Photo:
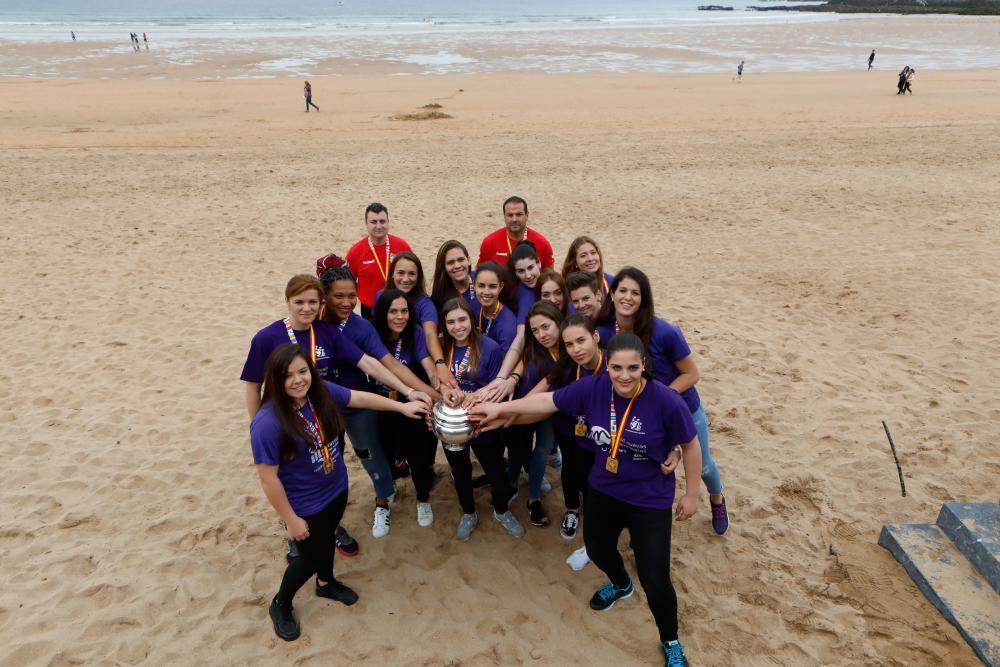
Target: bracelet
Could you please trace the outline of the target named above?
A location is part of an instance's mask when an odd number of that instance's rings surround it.
[[[446,364],[445,360],[442,358],[436,358],[433,363],[436,365],[440,364],[442,365]]]
[[[522,378],[522,377],[519,373],[515,372],[514,372],[508,377],[513,378],[517,377],[516,378],[516,382],[519,383]]]
[[[509,378],[507,377],[498,375],[495,379],[498,379],[502,381],[505,381]]]
[[[409,389],[408,392],[403,394],[404,398],[409,398],[415,390],[412,388],[407,388]]]

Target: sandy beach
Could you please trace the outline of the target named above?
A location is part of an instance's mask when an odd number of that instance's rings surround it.
[[[680,602],[681,636],[695,665],[977,665],[973,652],[875,540],[883,523],[931,522],[944,501],[996,499],[999,443],[1000,197],[1000,70],[919,71],[912,98],[894,95],[894,72],[852,73],[732,75],[504,75],[311,79],[320,113],[302,114],[301,81],[1,81],[0,91],[0,197],[3,213],[0,315],[16,348],[0,370],[4,479],[0,489],[0,663],[7,665],[363,665],[662,664],[653,623],[641,593],[606,614],[591,613],[586,600],[605,579],[593,566],[573,573],[563,559],[581,543],[561,541],[557,526],[533,529],[518,543],[486,520],[467,544],[452,538],[459,512],[442,453],[438,455],[434,528],[417,527],[413,487],[404,479],[387,539],[370,538],[372,487],[353,454],[346,525],[363,543],[360,557],[336,560],[336,574],[361,594],[351,609],[316,598],[307,587],[295,599],[304,637],[290,644],[274,637],[265,610],[282,572],[283,534],[255,479],[239,376],[252,333],[284,313],[285,280],[361,237],[364,205],[375,199],[390,207],[393,233],[407,238],[428,266],[439,243],[454,237],[474,246],[501,223],[499,203],[514,192],[530,202],[531,220],[561,254],[575,235],[588,232],[602,244],[608,267],[639,266],[652,276],[658,313],[683,327],[701,368],[700,391],[712,424],[712,448],[725,482],[734,527],[724,538],[713,535],[706,495],[696,518],[675,526],[672,567]],[[909,491],[903,499],[881,421],[890,424]],[[433,102],[451,119],[399,122]],[[544,501],[551,516],[562,516],[557,473],[548,471],[555,489]]]

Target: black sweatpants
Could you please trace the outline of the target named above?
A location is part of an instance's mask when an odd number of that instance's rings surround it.
[[[418,502],[428,502],[434,477],[433,466],[438,442],[436,436],[429,431],[424,420],[410,419],[398,413],[382,413],[380,416],[379,433],[382,449],[391,465],[400,458],[405,458],[409,464]]]
[[[585,498],[589,488],[588,477],[594,461],[594,454],[589,450],[581,448],[573,435],[560,434],[556,432],[556,440],[562,454],[561,481],[566,508],[572,510],[579,510],[581,506],[581,495]]]
[[[348,494],[346,489],[318,513],[303,517],[309,528],[309,537],[298,542],[300,557],[292,559],[286,568],[276,599],[280,605],[290,606],[297,591],[315,574],[319,580],[329,583],[333,578],[333,565],[335,550],[335,531],[346,509]]]
[[[467,514],[474,514],[475,506],[472,482],[472,468],[470,450],[475,454],[490,482],[494,509],[499,515],[506,512],[511,490],[503,460],[503,452],[501,443],[496,431],[488,431],[470,441],[470,446],[459,452],[451,451],[445,448],[445,454],[452,470],[456,490],[462,510]]]
[[[628,528],[635,557],[639,582],[645,592],[649,606],[659,631],[661,642],[677,640],[678,636],[677,597],[670,579],[670,544],[672,521],[672,510],[642,508],[616,499],[591,488],[586,497],[586,521],[584,525],[584,542],[591,561],[609,577],[610,581],[620,588],[628,583],[628,575],[618,548],[618,539],[623,529]]]

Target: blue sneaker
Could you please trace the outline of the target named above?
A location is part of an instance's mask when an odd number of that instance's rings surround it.
[[[666,657],[665,667],[688,667],[688,662],[685,657],[683,651],[684,647],[676,640],[672,642],[662,642],[661,645]]]
[[[630,577],[626,587],[620,588],[616,586],[610,581],[600,588],[592,597],[590,601],[590,607],[596,611],[606,611],[611,609],[618,600],[630,597],[634,592],[634,586]]]

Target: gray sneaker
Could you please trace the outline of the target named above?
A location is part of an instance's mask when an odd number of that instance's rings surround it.
[[[467,541],[478,524],[478,514],[463,514],[458,525],[456,532],[456,538],[465,541]]]
[[[512,537],[517,538],[522,538],[525,534],[525,529],[515,516],[509,510],[501,515],[494,512],[494,519],[503,526]]]

